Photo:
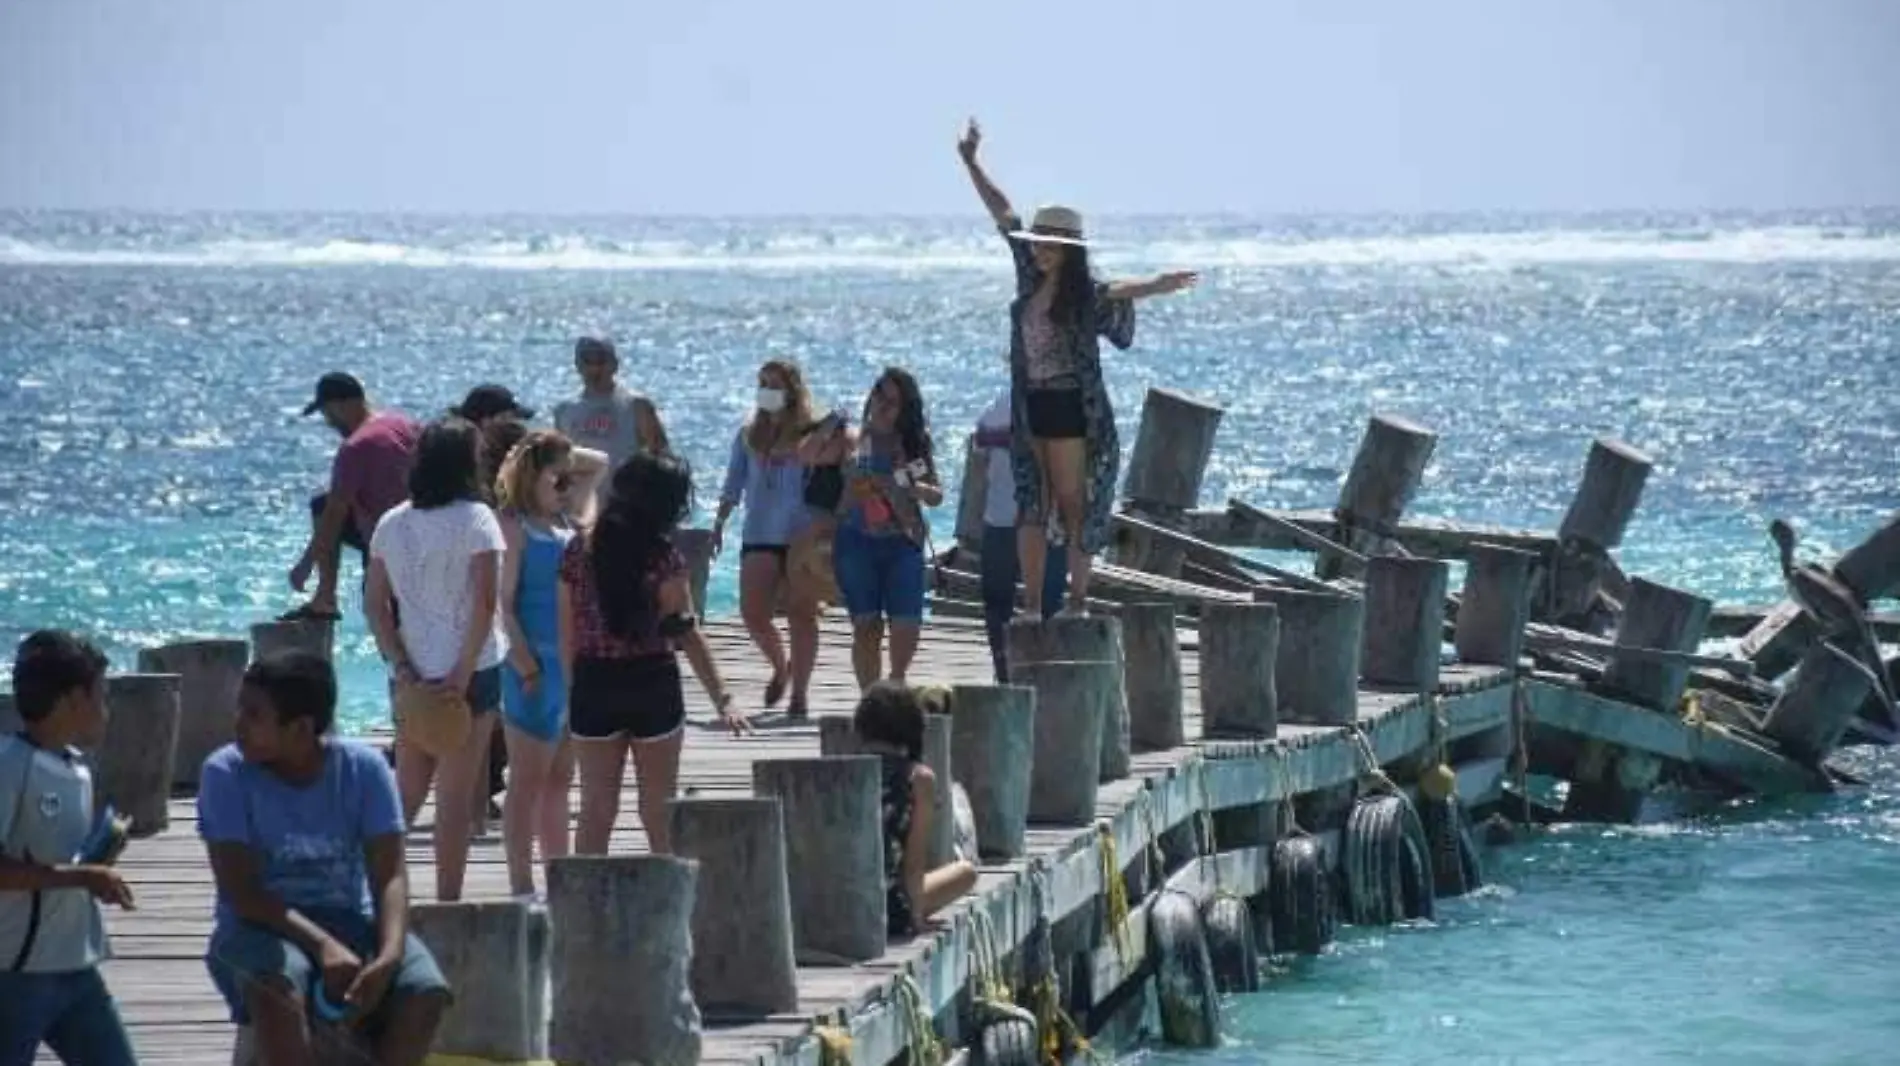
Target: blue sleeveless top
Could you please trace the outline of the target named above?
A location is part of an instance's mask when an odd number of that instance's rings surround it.
[[[524,533],[524,546],[520,573],[517,581],[515,610],[525,637],[538,653],[546,652],[544,662],[558,654],[558,589],[560,561],[574,531],[564,527],[543,531],[522,520],[520,525]]]

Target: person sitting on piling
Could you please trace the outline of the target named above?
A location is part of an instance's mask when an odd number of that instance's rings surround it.
[[[400,412],[373,409],[359,380],[345,372],[330,372],[318,381],[314,398],[303,410],[304,416],[320,413],[325,423],[344,439],[332,462],[329,489],[309,502],[314,525],[310,541],[289,574],[289,583],[298,593],[304,590],[313,571],[317,574],[318,586],[308,602],[280,616],[280,620],[341,620],[337,604],[341,546],[348,546],[363,554],[366,572],[369,539],[382,515],[408,497],[407,479],[422,427]]]
[[[289,652],[253,663],[240,683],[234,739],[203,763],[197,802],[199,831],[206,844],[216,885],[216,914],[205,961],[236,1025],[252,1027],[261,1062],[276,1066],[312,1066],[316,1061],[309,1019],[357,1029],[371,1040],[380,1066],[414,1066],[425,1059],[453,994],[427,947],[408,930],[409,890],[404,847],[405,825],[393,776],[380,753],[363,743],[332,737],[337,689],[330,664],[309,653]]]
[[[687,714],[676,650],[683,651],[723,724],[737,735],[750,729],[726,686],[696,617],[687,566],[672,540],[692,501],[692,481],[686,466],[672,456],[638,452],[615,472],[606,506],[594,523],[569,540],[561,558],[557,593],[559,660],[569,691],[568,719],[581,784],[581,808],[573,848],[578,855],[606,855],[619,810],[627,758],[631,753],[637,777],[638,807],[652,853],[669,853],[667,807],[676,792]]]
[[[1010,391],[1005,388],[980,418],[970,444],[984,452],[985,467],[982,540],[980,547],[980,582],[987,638],[991,649],[995,678],[999,684],[1007,682],[1007,629],[1016,609],[1018,580],[1021,572],[1016,526],[1017,510],[1011,455],[1012,440]],[[1043,619],[1055,614],[1062,603],[1068,575],[1067,554],[1059,553],[1046,561],[1041,599]]]
[[[882,759],[882,800],[887,896],[888,933],[893,936],[909,936],[927,931],[931,917],[976,886],[977,869],[963,858],[933,869],[928,864],[937,785],[934,772],[924,763],[925,709],[917,690],[897,681],[880,681],[867,688],[854,712],[854,729],[864,752]]]
[[[1016,294],[1011,306],[1011,371],[1014,480],[1020,513],[1018,532],[1027,608],[1033,615],[1041,610],[1044,561],[1051,540],[1046,509],[1053,500],[1070,567],[1067,611],[1084,612],[1093,554],[1106,547],[1120,459],[1119,444],[1100,359],[1099,336],[1124,349],[1133,343],[1136,300],[1186,289],[1198,281],[1194,272],[1168,272],[1146,280],[1100,282],[1091,274],[1081,215],[1065,206],[1040,207],[1028,229],[977,161],[980,130],[972,120],[957,147],[975,189],[1008,243],[1015,263]]]
[[[29,635],[19,646],[11,669],[15,706],[24,728],[15,735],[0,737],[0,1064],[31,1064],[41,1044],[70,1066],[134,1066],[136,1059],[114,1000],[98,968],[109,952],[100,903],[133,909],[132,888],[110,864],[112,848],[96,831],[111,825],[94,817],[94,780],[78,748],[97,747],[105,728],[104,678],[108,661],[92,644],[65,632],[41,631]]]

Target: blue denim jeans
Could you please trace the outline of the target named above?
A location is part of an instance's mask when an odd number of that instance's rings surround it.
[[[1006,655],[1007,625],[1016,612],[1016,590],[1020,573],[1016,527],[985,525],[981,547],[981,589],[987,633],[992,654],[995,676],[999,684],[1007,682]],[[1064,604],[1068,579],[1068,561],[1066,549],[1050,548],[1045,557],[1042,605],[1045,619],[1057,612]]]
[[[137,1066],[137,1062],[115,1002],[97,968],[61,973],[0,972],[0,1066],[31,1066],[42,1043],[68,1066]]]

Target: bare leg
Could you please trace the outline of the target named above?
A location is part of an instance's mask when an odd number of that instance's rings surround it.
[[[1048,477],[1053,489],[1055,508],[1065,534],[1070,572],[1068,603],[1072,606],[1080,606],[1085,603],[1092,561],[1082,545],[1082,532],[1085,519],[1085,470],[1087,458],[1085,441],[1079,438],[1048,441],[1046,454]]]
[[[309,1066],[313,1061],[313,1051],[302,991],[293,989],[283,977],[271,977],[244,983],[245,1008],[250,1015],[258,1052],[257,1061],[278,1066]]]
[[[921,627],[918,623],[893,621],[890,625],[890,678],[895,681],[904,681],[917,649],[920,637]]]
[[[882,662],[883,622],[881,617],[871,616],[863,619],[853,619],[853,640],[852,657],[854,673],[861,690],[867,689],[882,676]]]
[[[492,712],[476,715],[462,749],[441,760],[438,767],[437,814],[434,830],[436,866],[437,898],[439,902],[456,902],[461,898],[473,819],[472,805],[479,766],[488,747],[496,715]]]
[[[769,552],[754,552],[743,556],[740,569],[740,583],[741,615],[748,632],[772,668],[774,680],[784,678],[789,670],[783,643],[773,618],[782,575],[782,566],[778,556]]]
[[[576,740],[574,744],[581,787],[581,807],[574,847],[575,853],[583,855],[606,855],[617,816],[624,779],[628,743],[621,736],[598,740]]]
[[[976,868],[971,862],[959,860],[930,871],[924,877],[922,899],[917,901],[918,919],[927,919],[975,888],[978,873]]]
[[[559,745],[533,737],[510,724],[504,723],[505,738],[509,749],[510,781],[505,795],[503,815],[503,837],[511,894],[519,896],[534,893],[534,841],[542,807],[553,805],[551,776]]]
[[[807,704],[810,681],[814,672],[819,643],[818,606],[801,596],[795,594],[788,611],[788,627],[790,636],[791,708],[804,708]]]
[[[573,742],[564,738],[557,747],[546,786],[543,791],[538,809],[537,832],[544,864],[554,859],[567,857],[570,852],[570,794],[575,774]]]
[[[649,741],[635,741],[631,745],[636,770],[639,809],[651,852],[657,854],[670,854],[670,837],[668,821],[668,806],[676,792],[685,729],[677,729],[669,736]]]
[[[377,1066],[420,1066],[428,1056],[441,1021],[449,1003],[449,995],[441,992],[430,992],[404,997],[391,1004],[375,1047]]]
[[[436,760],[413,743],[398,740],[396,747],[396,773],[406,827],[413,827],[428,796],[431,784],[436,772]],[[441,818],[438,811],[437,822]]]
[[[1017,541],[1025,611],[1031,617],[1040,619],[1042,612],[1043,582],[1047,548],[1047,535],[1043,524],[1052,505],[1051,487],[1046,472],[1048,465],[1046,442],[1032,439],[1032,447],[1041,484],[1039,499],[1041,509],[1039,513],[1022,512],[1018,514]]]
[[[489,829],[487,813],[490,796],[489,783],[493,753],[493,732],[489,736],[490,742],[484,746],[478,754],[470,793],[471,837],[481,837],[487,835]]]

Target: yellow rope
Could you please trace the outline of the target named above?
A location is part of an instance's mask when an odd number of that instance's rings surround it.
[[[1111,824],[1107,819],[1097,821],[1098,844],[1105,901],[1105,915],[1106,931],[1113,942],[1119,959],[1125,963],[1132,948],[1128,942],[1125,928],[1130,908]]]
[[[993,921],[987,910],[980,907],[970,912],[970,932],[972,967],[973,997],[979,1000],[1007,1004],[1012,998],[1002,971],[1001,954]]]
[[[922,992],[909,972],[898,975],[896,988],[899,1005],[905,1016],[909,1066],[941,1066],[944,1058],[944,1048],[934,1029],[932,1019],[924,1003]]]
[[[851,1066],[852,1038],[848,1030],[840,1026],[814,1024],[812,1032],[819,1042],[820,1058],[820,1066]]]

